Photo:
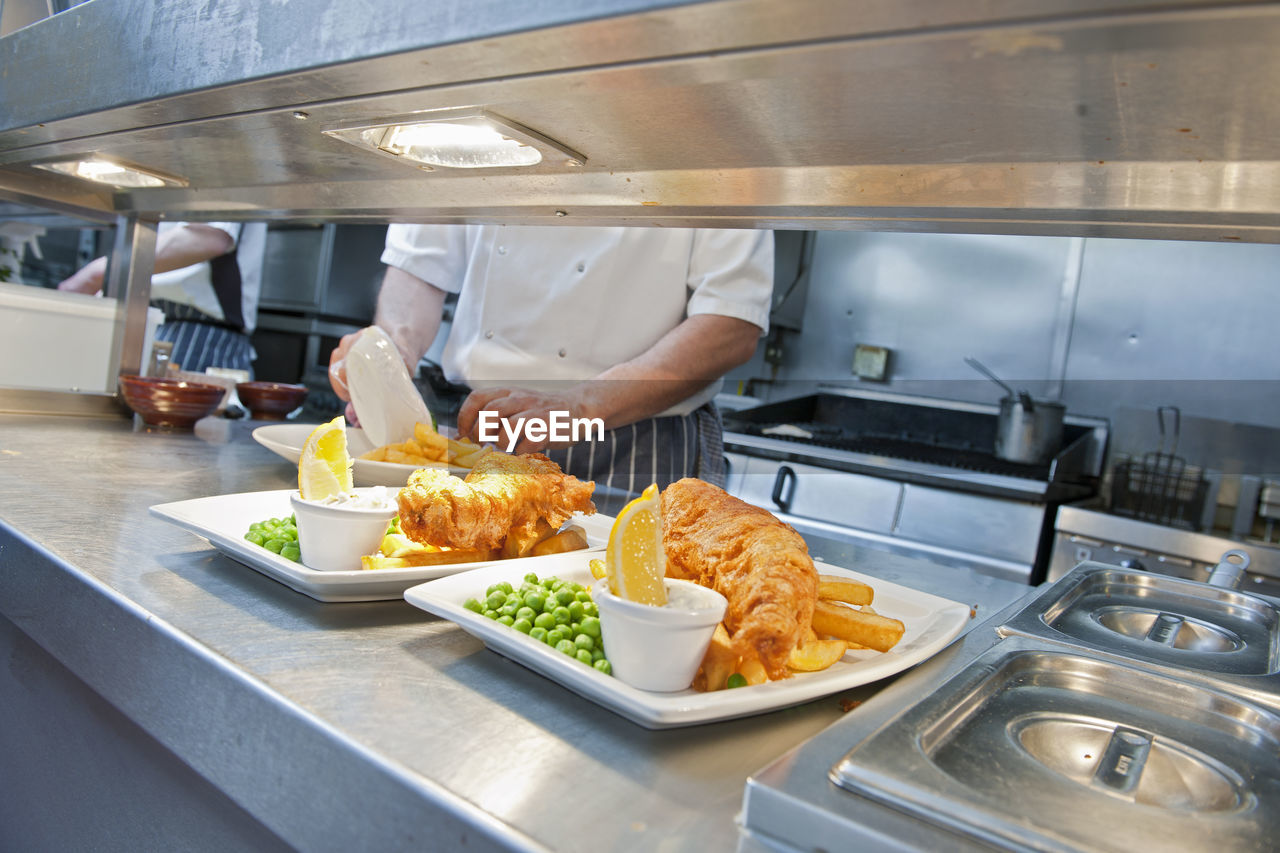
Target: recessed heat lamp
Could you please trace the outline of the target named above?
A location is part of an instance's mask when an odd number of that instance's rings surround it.
[[[37,168],[97,183],[125,189],[187,186],[187,181],[99,156],[89,158],[34,164]]]
[[[365,149],[404,161],[409,161],[429,170],[440,167],[462,169],[493,168],[532,168],[544,163],[580,166],[586,158],[530,129],[482,110],[467,109],[415,114],[325,129],[325,134]]]

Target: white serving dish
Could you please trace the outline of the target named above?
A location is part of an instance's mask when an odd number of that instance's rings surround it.
[[[282,557],[243,538],[251,523],[291,515],[290,496],[293,489],[222,495],[150,506],[151,513],[206,539],[216,548],[236,560],[310,597],[327,602],[342,602],[398,599],[406,589],[427,580],[472,571],[495,563],[468,563],[396,569],[364,570],[356,566],[348,571],[317,571]],[[583,528],[588,538],[589,550],[598,551],[605,545],[614,520],[610,515],[575,516],[572,521]],[[516,570],[518,577],[529,571],[542,572],[541,566],[556,557],[544,556],[498,561]]]
[[[597,606],[604,645],[610,652],[610,661],[614,676],[634,687],[653,692],[672,692],[685,689],[692,684],[716,628],[724,617],[727,601],[721,594],[691,581],[667,578],[665,582],[668,595],[681,588],[697,593],[696,606],[674,607],[670,599],[665,607],[656,607],[627,600],[613,594],[608,587],[609,579],[603,578],[591,585],[591,595]]]
[[[515,630],[462,607],[467,598],[481,597],[488,586],[505,580],[517,587],[528,570],[542,577],[554,576],[589,587],[594,581],[587,562],[600,554],[577,552],[543,558],[539,566],[492,563],[474,571],[433,580],[409,588],[403,595],[410,604],[453,622],[492,649],[579,694],[649,729],[665,729],[748,716],[785,708],[885,678],[924,661],[948,645],[971,619],[969,606],[886,581],[822,563],[819,571],[859,579],[875,588],[875,611],[905,622],[905,635],[893,650],[884,654],[866,649],[847,652],[843,659],[822,672],[796,673],[793,677],[760,685],[703,693],[690,689],[666,694],[639,690],[583,664]]]
[[[375,447],[360,428],[346,427],[349,454],[353,459],[353,477],[355,486],[371,486],[380,485],[394,487],[404,486],[414,471],[429,467],[447,467],[443,464],[410,465],[359,459],[360,454],[367,452]],[[296,465],[307,438],[319,424],[286,423],[261,426],[253,430],[252,436],[260,444]],[[449,471],[464,478],[469,470],[450,465]]]

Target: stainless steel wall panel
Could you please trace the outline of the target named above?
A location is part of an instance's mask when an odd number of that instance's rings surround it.
[[[270,228],[263,263],[263,276],[261,298],[261,307],[265,309],[279,309],[300,311],[314,309],[320,303],[320,264],[329,260],[322,250],[324,235],[320,228]]]
[[[856,342],[892,349],[890,384],[934,385],[935,395],[963,399],[976,392],[976,401],[993,402],[1001,396],[997,386],[979,377],[962,359],[971,354],[1008,379],[1040,385],[1054,378],[1052,343],[1071,240],[1062,238],[822,232],[817,237],[803,336],[788,341],[791,358],[778,375],[785,381],[852,382],[850,367]]]

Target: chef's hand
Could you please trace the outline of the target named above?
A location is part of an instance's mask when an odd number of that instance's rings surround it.
[[[345,335],[341,338],[337,347],[331,352],[328,373],[331,386],[340,399],[347,402],[344,413],[347,422],[354,426],[358,426],[359,422],[352,404],[347,381],[345,361],[347,355],[363,330]]]
[[[341,338],[337,347],[331,352],[328,373],[331,386],[339,398],[347,402],[344,413],[346,419],[352,426],[359,426],[359,421],[354,408],[350,401],[351,397],[347,382],[346,357],[359,337],[366,330],[363,328],[353,333],[345,335]],[[397,348],[410,371],[411,375],[416,365],[404,352],[403,348],[397,342]]]
[[[58,290],[91,294],[97,294],[102,290],[107,261],[106,257],[98,257],[56,286]]]
[[[467,436],[478,443],[486,443],[479,436],[479,415],[481,411],[492,412],[514,426],[519,419],[537,419],[550,424],[550,412],[568,412],[570,418],[583,416],[580,396],[573,391],[555,394],[510,388],[491,388],[473,391],[466,399],[459,410],[457,423],[459,436]],[[548,441],[533,442],[522,429],[518,442],[511,453],[529,453],[543,450],[549,447],[567,447],[573,442],[552,443]],[[496,444],[500,450],[506,451],[513,437],[500,419],[498,425],[499,439]]]

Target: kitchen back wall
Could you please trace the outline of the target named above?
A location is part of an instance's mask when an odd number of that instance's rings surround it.
[[[729,388],[767,400],[789,398],[828,386],[867,388],[984,403],[997,403],[1003,391],[963,362],[973,356],[1014,385],[1065,403],[1070,413],[1111,419],[1113,454],[1155,450],[1161,439],[1155,409],[1174,405],[1182,411],[1179,453],[1216,469],[1280,470],[1280,246],[1116,239],[846,232],[780,233],[776,330],[752,363],[735,373]],[[858,344],[890,350],[884,381],[859,380],[851,369]]]

